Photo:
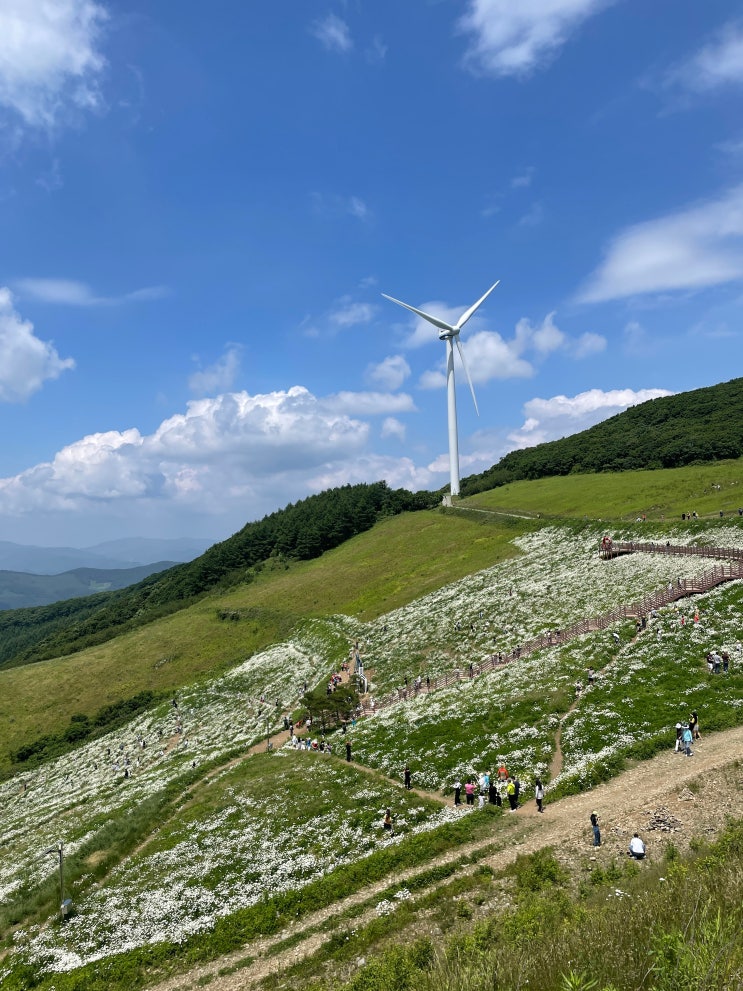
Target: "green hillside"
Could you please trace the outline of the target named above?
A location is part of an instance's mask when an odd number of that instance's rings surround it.
[[[686,523],[679,518],[711,482],[705,465],[676,471],[640,471],[613,504],[618,522],[607,527],[607,476],[555,478],[565,490],[520,483],[515,495],[541,518],[489,511],[484,495],[457,508],[398,512],[310,561],[279,556],[159,619],[74,654],[0,671],[0,887],[0,983],[11,991],[145,991],[172,977],[180,987],[239,987],[259,956],[272,985],[381,991],[480,986],[474,959],[496,987],[529,974],[529,987],[634,991],[642,974],[678,976],[670,954],[689,953],[687,935],[674,929],[673,905],[692,882],[699,907],[696,963],[722,987],[743,973],[735,939],[740,920],[740,829],[733,826],[705,861],[703,845],[740,806],[735,766],[724,771],[713,733],[726,730],[730,761],[743,756],[743,663],[739,646],[743,583],[734,581],[659,609],[639,635],[632,616],[520,657],[507,666],[409,697],[328,736],[334,755],[280,747],[283,714],[299,714],[305,684],[321,691],[358,640],[373,694],[380,698],[406,683],[466,670],[535,637],[630,603],[659,588],[703,575],[715,562],[696,555],[633,554],[602,561],[596,550],[606,529],[618,537],[743,547],[743,523],[737,514]],[[681,773],[695,790],[687,807],[664,795],[686,827],[651,838],[655,860],[641,877],[625,855],[627,828],[645,828],[649,778],[637,787],[639,764],[660,753],[655,792]],[[547,782],[547,816],[451,806],[452,784],[502,764],[519,773],[524,801],[532,807],[535,774]],[[674,724],[694,707],[701,713],[705,744],[697,749],[700,782],[683,756],[673,754]],[[586,918],[628,934],[609,955],[579,942]],[[586,824],[594,802],[606,818],[605,849],[593,853],[565,799]],[[60,898],[56,856],[58,841],[65,843],[64,891],[74,904],[71,919],[53,922]],[[714,647],[734,659],[727,675],[709,675],[703,657]],[[496,936],[539,964],[522,966],[491,952]],[[639,521],[623,502],[668,507],[668,518]],[[633,792],[604,792],[628,764],[634,765]],[[565,982],[578,958],[604,983]],[[589,665],[598,673],[594,685],[575,693]],[[622,896],[632,907],[632,919],[609,910]],[[662,945],[641,937],[641,927],[668,937]],[[402,787],[404,764],[412,769],[415,792]],[[381,829],[386,808],[394,818],[394,836]],[[547,960],[554,964],[547,984],[538,980]],[[539,834],[554,836],[556,850],[545,849]],[[266,753],[266,735],[273,735],[277,751]],[[720,809],[714,825],[707,805]]]
[[[463,500],[460,505],[517,513],[540,514],[545,517],[597,518],[614,521],[633,521],[645,514],[649,521],[674,521],[696,512],[699,518],[719,521],[721,510],[726,519],[738,516],[738,509],[743,507],[743,459],[672,469],[558,476],[528,481],[511,482]]]
[[[621,472],[640,469],[670,468],[693,464],[740,458],[743,454],[743,377],[722,384],[648,401],[633,407],[589,429],[562,439],[509,453],[490,469],[462,480],[461,494],[467,496],[523,479],[533,479],[587,472]]]
[[[229,539],[215,545],[194,561],[174,567],[164,574],[153,575],[122,591],[58,602],[50,606],[16,610],[0,615],[0,666],[30,663],[84,649],[178,611],[218,586],[226,587],[252,580],[268,559],[308,560],[314,558],[374,526],[377,521],[402,512],[423,509],[439,502],[433,493],[412,494],[404,490],[390,490],[384,481],[371,484],[347,485],[312,496],[247,525]]]

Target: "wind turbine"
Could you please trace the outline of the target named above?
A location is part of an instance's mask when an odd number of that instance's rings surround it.
[[[499,283],[499,279],[480,299],[464,312],[455,325],[451,325],[438,318],[386,294],[382,293],[383,297],[409,310],[438,328],[440,340],[446,341],[447,349],[447,373],[448,419],[450,473],[450,490],[451,496],[459,495],[460,489],[457,424],[456,400],[454,370],[454,341],[457,347],[470,388],[476,412],[479,416],[473,385],[464,356],[463,350],[459,337],[461,329],[495,288]]]

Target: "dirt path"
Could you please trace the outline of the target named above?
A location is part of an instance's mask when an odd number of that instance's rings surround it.
[[[500,871],[521,854],[527,854],[550,845],[573,872],[583,870],[587,860],[602,863],[625,856],[629,837],[637,830],[648,844],[648,860],[658,859],[669,840],[682,849],[693,836],[712,837],[723,827],[729,816],[743,817],[743,727],[709,735],[696,745],[692,759],[669,750],[584,793],[547,804],[541,816],[532,801],[514,813],[507,812],[494,823],[492,834],[486,839],[459,847],[437,858],[436,864],[448,863],[497,843],[498,851],[488,855],[484,861]],[[151,991],[182,991],[208,983],[211,991],[242,991],[264,978],[313,954],[333,933],[332,917],[384,891],[393,881],[404,881],[429,868],[429,863],[385,879],[304,918],[277,935],[253,941],[233,953],[161,983]],[[646,831],[650,813],[665,807],[682,823],[679,831],[671,834]],[[279,954],[267,956],[272,947],[290,935],[313,929],[327,922],[326,928]],[[594,808],[598,812],[602,829],[602,847],[593,849],[589,817]],[[249,955],[255,960],[230,975],[218,971],[235,966]],[[353,920],[358,926],[374,914],[371,909]]]

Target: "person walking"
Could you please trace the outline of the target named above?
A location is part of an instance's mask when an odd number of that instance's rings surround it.
[[[681,723],[677,722],[675,727],[676,731],[675,752],[678,753],[682,752],[683,746],[683,727]]]
[[[410,770],[407,765],[404,770],[404,786],[407,790],[411,790],[412,785],[411,784],[411,774]]]
[[[346,755],[346,761],[351,763],[351,745],[350,741],[346,741],[345,747]]]
[[[693,755],[691,748],[693,737],[690,726],[686,726],[683,731],[683,736],[682,736],[684,747],[685,756],[689,757]]]
[[[458,778],[454,784],[454,805],[457,806],[461,805],[461,782]]]
[[[544,793],[544,788],[540,778],[538,776],[535,780],[535,796],[538,812],[541,813],[544,811],[543,805]]]
[[[601,838],[599,822],[599,818],[595,810],[590,814],[590,821],[593,832],[593,846],[597,847],[601,846]]]

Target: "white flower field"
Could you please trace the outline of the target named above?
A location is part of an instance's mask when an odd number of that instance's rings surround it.
[[[71,892],[76,912],[64,925],[38,925],[16,933],[16,950],[0,964],[0,981],[16,957],[58,973],[140,946],[182,941],[214,927],[216,920],[281,892],[300,888],[417,830],[431,830],[466,813],[451,807],[451,783],[505,762],[526,786],[540,773],[550,789],[587,787],[632,748],[673,746],[675,722],[697,709],[702,724],[729,725],[741,720],[743,582],[733,582],[660,611],[637,637],[630,621],[521,658],[471,680],[466,670],[497,652],[506,652],[541,632],[599,615],[681,578],[696,577],[714,563],[704,558],[633,554],[602,562],[598,556],[601,528],[552,526],[516,540],[521,556],[451,584],[365,625],[345,616],[307,623],[293,639],[249,658],[227,674],[178,692],[175,702],[163,702],[119,730],[0,785],[0,902],[10,903],[56,875],[57,857],[46,851],[62,840],[66,857],[97,850],[97,839],[114,822],[125,823],[143,803],[177,783],[209,775],[154,836],[149,836],[102,879],[95,876],[96,854],[89,854],[90,872],[77,877]],[[357,638],[373,695],[459,668],[466,676],[449,687],[418,695],[358,721],[347,737],[333,736],[334,756],[285,748],[247,756],[249,745],[280,727],[281,712],[296,707],[305,681],[313,688],[337,668]],[[400,781],[407,763],[415,786],[447,795],[447,805],[408,793],[373,770]],[[713,647],[731,654],[731,674],[709,675],[703,657]],[[743,547],[743,528],[715,529],[716,542]],[[394,810],[395,836],[382,831],[384,808]],[[593,666],[597,681],[576,695],[575,686]],[[559,726],[563,761],[552,769]],[[344,739],[352,742],[353,764],[342,759]],[[643,540],[662,539],[642,528]],[[621,538],[639,536],[629,527]]]

